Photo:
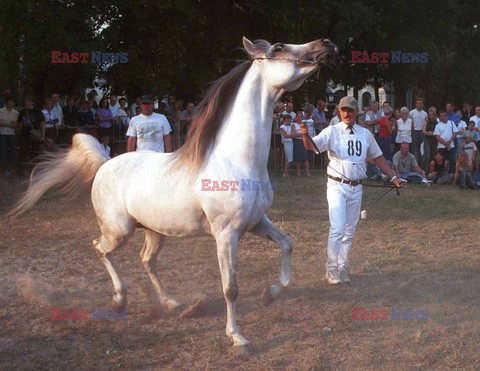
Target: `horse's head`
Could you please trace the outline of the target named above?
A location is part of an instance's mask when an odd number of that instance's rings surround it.
[[[319,68],[320,64],[330,63],[338,54],[338,47],[328,39],[321,39],[302,45],[277,43],[273,45],[264,40],[256,40],[253,42],[244,37],[243,42],[245,49],[252,59],[257,61],[261,66],[265,80],[271,87],[288,91],[292,91],[300,87],[301,85],[308,76]]]

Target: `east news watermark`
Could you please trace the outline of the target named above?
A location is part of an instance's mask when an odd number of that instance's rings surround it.
[[[107,53],[99,51],[83,52],[73,52],[71,53],[59,51],[51,51],[51,63],[59,64],[62,63],[76,64],[77,63],[90,63],[105,64],[128,63],[128,52],[112,53]]]
[[[369,321],[376,320],[396,320],[401,321],[424,320],[428,320],[428,310],[423,309],[417,310],[406,309],[396,308],[392,308],[391,311],[387,309],[379,309],[367,310],[360,308],[352,308],[352,315],[351,320],[365,320]]]
[[[239,180],[223,180],[201,179],[202,186],[200,191],[241,191],[245,192],[256,191],[269,191],[267,190],[278,191],[278,182],[274,180],[270,181],[266,180],[244,179]]]
[[[412,53],[399,51],[381,52],[374,52],[370,53],[365,51],[351,51],[351,59],[348,63],[379,63],[386,64],[390,63],[393,64],[397,63],[410,64],[419,63],[423,64],[428,63],[428,59],[429,55],[425,52],[421,53]]]

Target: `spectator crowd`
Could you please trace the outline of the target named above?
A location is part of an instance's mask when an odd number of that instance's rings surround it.
[[[414,109],[410,110],[406,107],[394,110],[387,101],[380,106],[378,102],[373,101],[363,107],[357,118],[357,123],[366,128],[373,134],[384,156],[398,177],[416,183],[458,184],[462,189],[478,189],[480,182],[478,150],[480,146],[480,104],[474,108],[466,103],[461,110],[455,110],[454,103],[448,102],[444,108],[429,107],[425,112],[423,98],[416,98]],[[295,162],[297,176],[301,176],[300,165],[304,164],[306,175],[310,175],[309,165],[302,142],[298,141],[301,123],[307,124],[311,138],[328,126],[336,125],[341,121],[338,108],[336,107],[331,118],[327,119],[325,102],[321,99],[316,101],[315,107],[309,103],[305,103],[296,110],[293,101],[277,102],[274,109],[272,143],[283,143],[283,159],[277,145],[273,145],[275,160],[281,164],[284,177],[288,177],[291,162]],[[386,176],[369,160],[367,175],[373,180],[380,179],[387,181]]]
[[[163,152],[178,149],[184,142],[195,112],[195,103],[179,101],[172,94],[160,102],[157,110],[153,109],[154,98],[150,96],[137,97],[129,108],[125,98],[112,94],[97,101],[91,93],[81,98],[70,96],[63,98],[63,107],[59,94],[54,92],[37,107],[31,97],[27,96],[22,103],[16,102],[9,89],[5,89],[0,100],[0,156],[2,173],[7,176],[14,172],[21,176],[27,164],[43,151],[56,152],[59,147],[69,145],[74,134],[79,132],[91,134],[97,138],[106,154],[113,157],[123,152],[146,148]],[[480,104],[475,107],[464,103],[462,110],[455,110],[454,103],[448,102],[445,107],[424,109],[425,105],[423,98],[416,98],[414,109],[410,110],[406,107],[394,109],[385,101],[381,106],[375,101],[363,106],[357,117],[357,123],[371,131],[389,164],[399,177],[414,182],[445,184],[456,183],[462,188],[477,189],[480,184],[478,150],[480,146]],[[310,176],[310,160],[314,156],[304,148],[300,127],[302,123],[307,125],[311,138],[330,125],[337,125],[341,120],[337,107],[330,118],[325,102],[319,98],[314,104],[306,103],[298,106],[290,99],[285,102],[277,102],[274,107],[271,146],[274,165],[283,169],[283,176],[288,177],[291,164],[295,163],[296,174],[300,177],[303,166],[306,176]],[[371,180],[387,178],[372,162],[368,164],[368,175]],[[163,133],[158,140],[158,145],[149,145],[153,134],[159,131]]]

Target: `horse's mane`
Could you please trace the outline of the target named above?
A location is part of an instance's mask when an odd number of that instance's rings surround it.
[[[172,169],[188,168],[190,176],[194,174],[200,169],[204,162],[212,145],[214,144],[218,133],[229,111],[243,79],[248,69],[249,69],[253,61],[245,61],[234,68],[226,75],[216,80],[208,90],[202,100],[199,104],[190,129],[188,133],[186,142],[179,150],[175,151],[172,157]]]

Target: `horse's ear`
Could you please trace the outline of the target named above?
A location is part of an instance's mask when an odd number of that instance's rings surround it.
[[[248,54],[253,55],[254,55],[258,53],[255,48],[252,42],[244,36],[243,37],[243,43],[244,47]]]
[[[252,43],[250,40],[245,37],[243,37],[243,44],[245,49],[249,55],[256,57],[263,55],[267,52],[271,45],[267,41],[263,40],[256,40]]]

